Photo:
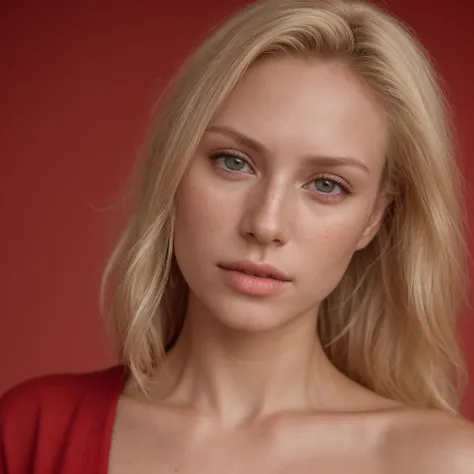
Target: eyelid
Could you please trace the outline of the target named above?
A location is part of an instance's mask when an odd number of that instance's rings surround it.
[[[251,160],[248,156],[241,152],[231,149],[220,149],[210,153],[209,156],[212,160],[216,160],[220,158],[232,156],[236,157],[245,161],[255,174],[255,168]]]
[[[321,173],[310,180],[309,183],[311,183],[320,179],[324,179],[328,180],[333,181],[339,185],[347,194],[353,194],[353,189],[351,185],[345,180],[342,178],[338,176],[324,173]]]
[[[249,157],[243,153],[232,149],[220,149],[210,153],[210,156],[215,158],[225,156],[236,156],[248,162],[249,161]]]
[[[316,199],[327,202],[336,201],[352,196],[354,193],[351,185],[346,181],[338,176],[329,175],[327,174],[320,174],[309,181],[308,184],[311,184],[320,179],[325,179],[333,182],[337,184],[340,188],[340,193],[336,194],[328,194],[320,191],[316,189],[314,190],[308,190],[312,195],[316,196]]]

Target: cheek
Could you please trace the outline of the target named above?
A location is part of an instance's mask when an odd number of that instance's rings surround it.
[[[174,243],[175,253],[179,263],[180,258],[187,261],[193,261],[204,260],[205,256],[216,246],[218,240],[222,241],[226,236],[222,234],[230,227],[230,217],[225,196],[199,176],[191,174],[184,178],[178,191],[175,215],[175,238]]]
[[[356,216],[353,212],[346,215],[332,218],[306,229],[304,241],[304,250],[300,252],[301,268],[305,268],[305,273],[309,294],[317,287],[318,299],[322,300],[330,294],[341,280],[353,256],[365,228],[365,216]]]
[[[354,221],[350,220],[350,221],[333,225],[326,229],[324,238],[328,243],[328,245],[332,246],[336,249],[339,248],[342,253],[349,253],[351,254],[355,252],[357,245],[364,231],[365,227],[362,221]]]
[[[345,267],[355,251],[357,243],[359,240],[360,233],[358,228],[351,229],[346,226],[338,226],[332,225],[320,229],[310,237],[306,238],[306,249],[302,255],[311,255],[313,258],[307,261],[312,263],[312,266],[318,267],[320,271],[324,268],[324,270],[330,272],[332,268],[336,270],[342,266]]]
[[[317,219],[317,224],[315,225],[310,218],[305,221],[310,223],[302,229],[305,244],[315,249],[320,249],[326,251],[330,249],[334,251],[330,253],[353,253],[364,232],[368,218],[364,212],[359,212],[353,209],[348,209],[347,211],[340,214],[335,213],[322,219]]]
[[[198,233],[215,228],[218,224],[218,210],[219,196],[214,196],[211,189],[200,177],[196,165],[189,170],[180,184],[177,195],[176,214],[176,227],[185,232]]]

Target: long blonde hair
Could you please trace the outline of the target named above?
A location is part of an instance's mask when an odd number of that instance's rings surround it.
[[[449,116],[437,78],[426,53],[412,34],[399,22],[378,8],[362,1],[326,0],[264,0],[249,5],[220,26],[188,59],[170,87],[151,126],[145,149],[132,215],[105,269],[102,290],[102,301],[110,300],[107,321],[115,342],[121,363],[127,366],[134,380],[145,390],[180,330],[186,303],[187,287],[174,261],[173,248],[174,198],[182,177],[208,124],[249,67],[260,58],[268,56],[302,55],[306,57],[337,58],[347,63],[368,85],[385,108],[390,134],[383,185],[394,196],[379,233],[367,248],[356,253],[341,282],[319,309],[318,332],[329,358],[345,375],[379,394],[414,406],[438,408],[457,413],[463,378],[462,358],[456,338],[456,319],[464,301],[466,282],[464,228],[460,177],[454,160]],[[111,288],[111,298],[105,298],[106,288]]]

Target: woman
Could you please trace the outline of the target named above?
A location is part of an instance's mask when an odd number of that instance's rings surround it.
[[[164,102],[150,134],[134,211],[106,270],[104,281],[112,289],[108,320],[122,365],[94,374],[46,376],[17,386],[3,397],[0,411],[3,464],[5,472],[192,473],[252,472],[271,473],[474,473],[474,430],[457,415],[462,377],[455,327],[465,284],[460,184],[452,154],[446,110],[434,74],[420,45],[397,21],[368,3],[337,0],[272,0],[251,4],[220,27],[188,60]]]

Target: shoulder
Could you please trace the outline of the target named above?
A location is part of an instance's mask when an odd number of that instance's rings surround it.
[[[94,372],[75,374],[57,374],[38,377],[22,382],[10,389],[0,397],[0,422],[14,415],[22,415],[31,419],[31,415],[40,410],[44,413],[49,409],[56,414],[63,409],[74,406],[86,395],[104,396],[113,389],[114,383],[119,384],[123,372],[120,367],[113,367],[109,369]]]
[[[62,374],[42,376],[21,383],[13,387],[0,397],[0,461],[14,463],[21,461],[31,462],[37,453],[52,458],[58,455],[66,442],[78,445],[89,442],[97,442],[97,437],[101,435],[107,424],[107,419],[110,415],[113,404],[120,394],[125,372],[120,366],[100,371],[78,374]],[[15,463],[15,468],[10,468],[11,472],[17,472]]]
[[[420,474],[467,474],[474,473],[474,425],[468,421],[436,410],[407,410],[392,427],[386,439],[385,448],[385,453],[391,467],[390,474],[413,472]]]

